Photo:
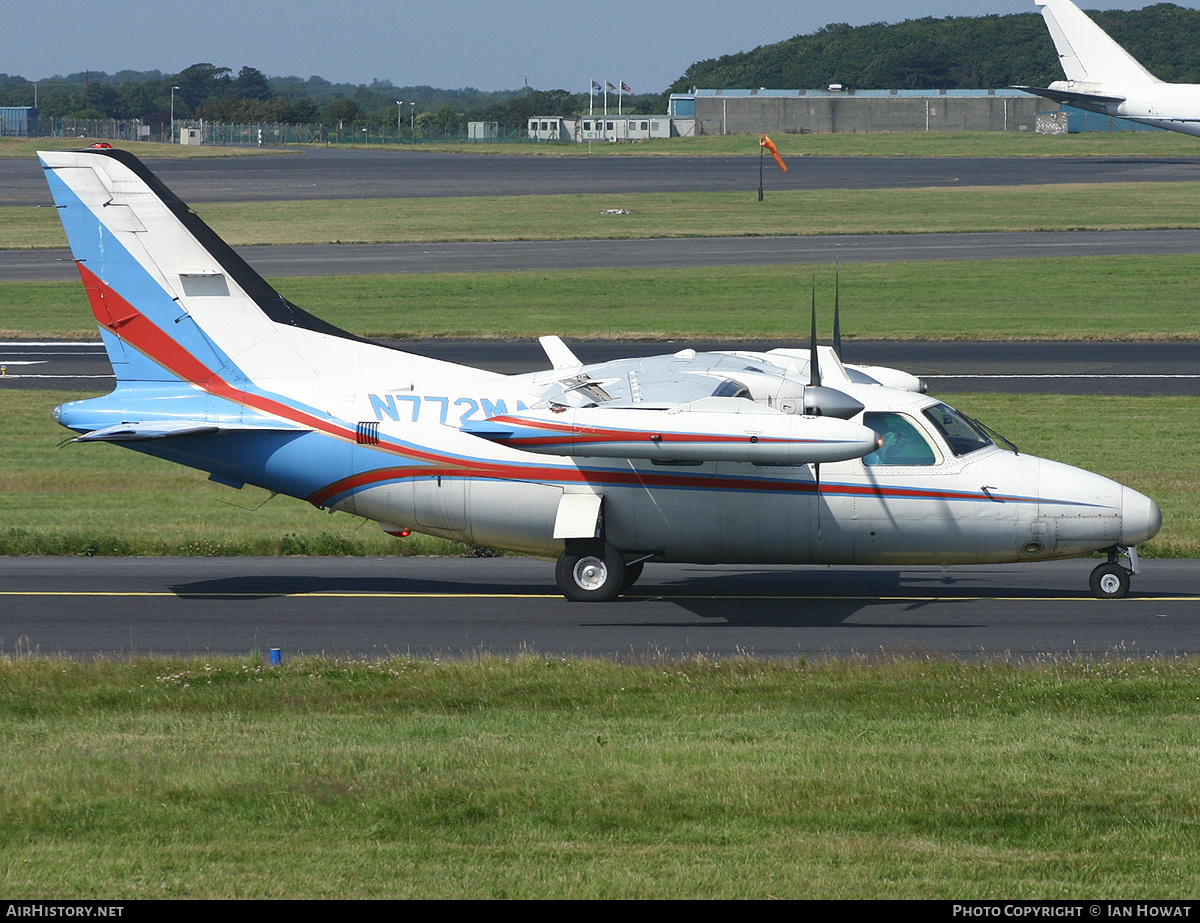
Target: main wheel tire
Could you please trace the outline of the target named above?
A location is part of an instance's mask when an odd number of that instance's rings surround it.
[[[1113,599],[1124,598],[1127,594],[1130,587],[1130,575],[1127,569],[1116,564],[1110,563],[1105,563],[1098,566],[1092,571],[1089,582],[1092,594],[1098,599]]]
[[[570,600],[598,602],[609,601],[616,598],[623,588],[626,576],[625,562],[620,552],[609,543],[595,540],[583,542],[570,542],[560,557],[556,567],[556,582],[563,595]]]

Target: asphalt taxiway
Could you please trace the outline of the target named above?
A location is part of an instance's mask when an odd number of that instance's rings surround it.
[[[72,558],[66,559],[0,558],[0,653],[75,657],[167,654],[240,655],[279,647],[285,656],[312,654],[382,657],[394,654],[437,657],[530,652],[553,656],[596,656],[629,660],[696,656],[826,657],[902,652],[930,656],[1028,658],[1182,656],[1200,653],[1200,561],[1145,560],[1128,599],[1101,601],[1087,595],[1088,561],[964,568],[742,567],[651,564],[626,596],[606,604],[568,603],[553,587],[553,564],[526,558]]]
[[[963,392],[1200,396],[1200,343],[1189,341],[1026,341],[1006,342],[853,340],[844,345],[846,361],[900,368],[924,379],[932,393]],[[114,384],[111,368],[99,342],[0,341],[0,389],[110,390]],[[504,374],[518,374],[547,368],[546,354],[535,340],[437,340],[385,341],[396,348],[447,361]],[[702,351],[735,349],[761,351],[789,344],[776,341],[634,341],[588,340],[568,344],[585,363],[669,353],[685,347]]]
[[[629,240],[497,241],[474,242],[245,246],[237,251],[254,269],[267,278],[294,276],[521,271],[792,265],[875,262],[1038,258],[1051,259],[1092,256],[1174,255],[1200,253],[1200,230],[1150,230],[1142,231],[1099,231],[762,237],[664,238]],[[0,250],[0,281],[78,281],[78,274],[68,249]]]
[[[760,182],[757,139],[747,136],[747,156],[624,156],[610,147],[596,147],[590,156],[541,156],[443,153],[418,150],[345,150],[312,148],[276,155],[187,159],[145,159],[146,165],[188,204],[221,201],[291,201],[303,199],[348,199],[559,194],[633,194],[638,192],[744,190],[754,195]],[[1200,157],[851,157],[791,156],[788,173],[771,172],[765,190],[840,188],[844,189],[1039,185],[1069,183],[1164,182],[1200,179]],[[32,158],[0,160],[0,205],[53,205],[39,163]]]

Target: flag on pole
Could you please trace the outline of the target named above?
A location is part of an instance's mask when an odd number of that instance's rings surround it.
[[[783,172],[787,172],[788,169],[781,157],[776,146],[766,134],[760,135],[760,146],[768,150]]]
[[[623,92],[627,94],[631,94],[632,90],[623,80],[620,85]]]
[[[610,82],[606,80],[605,84],[608,90],[616,91],[617,88]]]
[[[597,81],[593,80],[591,86],[592,92],[602,92],[603,88],[601,86]]]

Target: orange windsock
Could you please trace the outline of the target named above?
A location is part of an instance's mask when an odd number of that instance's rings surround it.
[[[783,172],[787,172],[787,167],[784,163],[775,145],[767,135],[764,134],[760,136],[760,146],[768,150]]]

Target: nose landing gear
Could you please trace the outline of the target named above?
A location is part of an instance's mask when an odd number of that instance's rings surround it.
[[[1124,598],[1129,590],[1131,576],[1139,572],[1137,552],[1134,546],[1126,548],[1115,546],[1108,550],[1108,560],[1094,569],[1090,576],[1089,583],[1092,594],[1099,599],[1115,599]],[[1129,567],[1122,565],[1119,560],[1122,554],[1129,560]]]

